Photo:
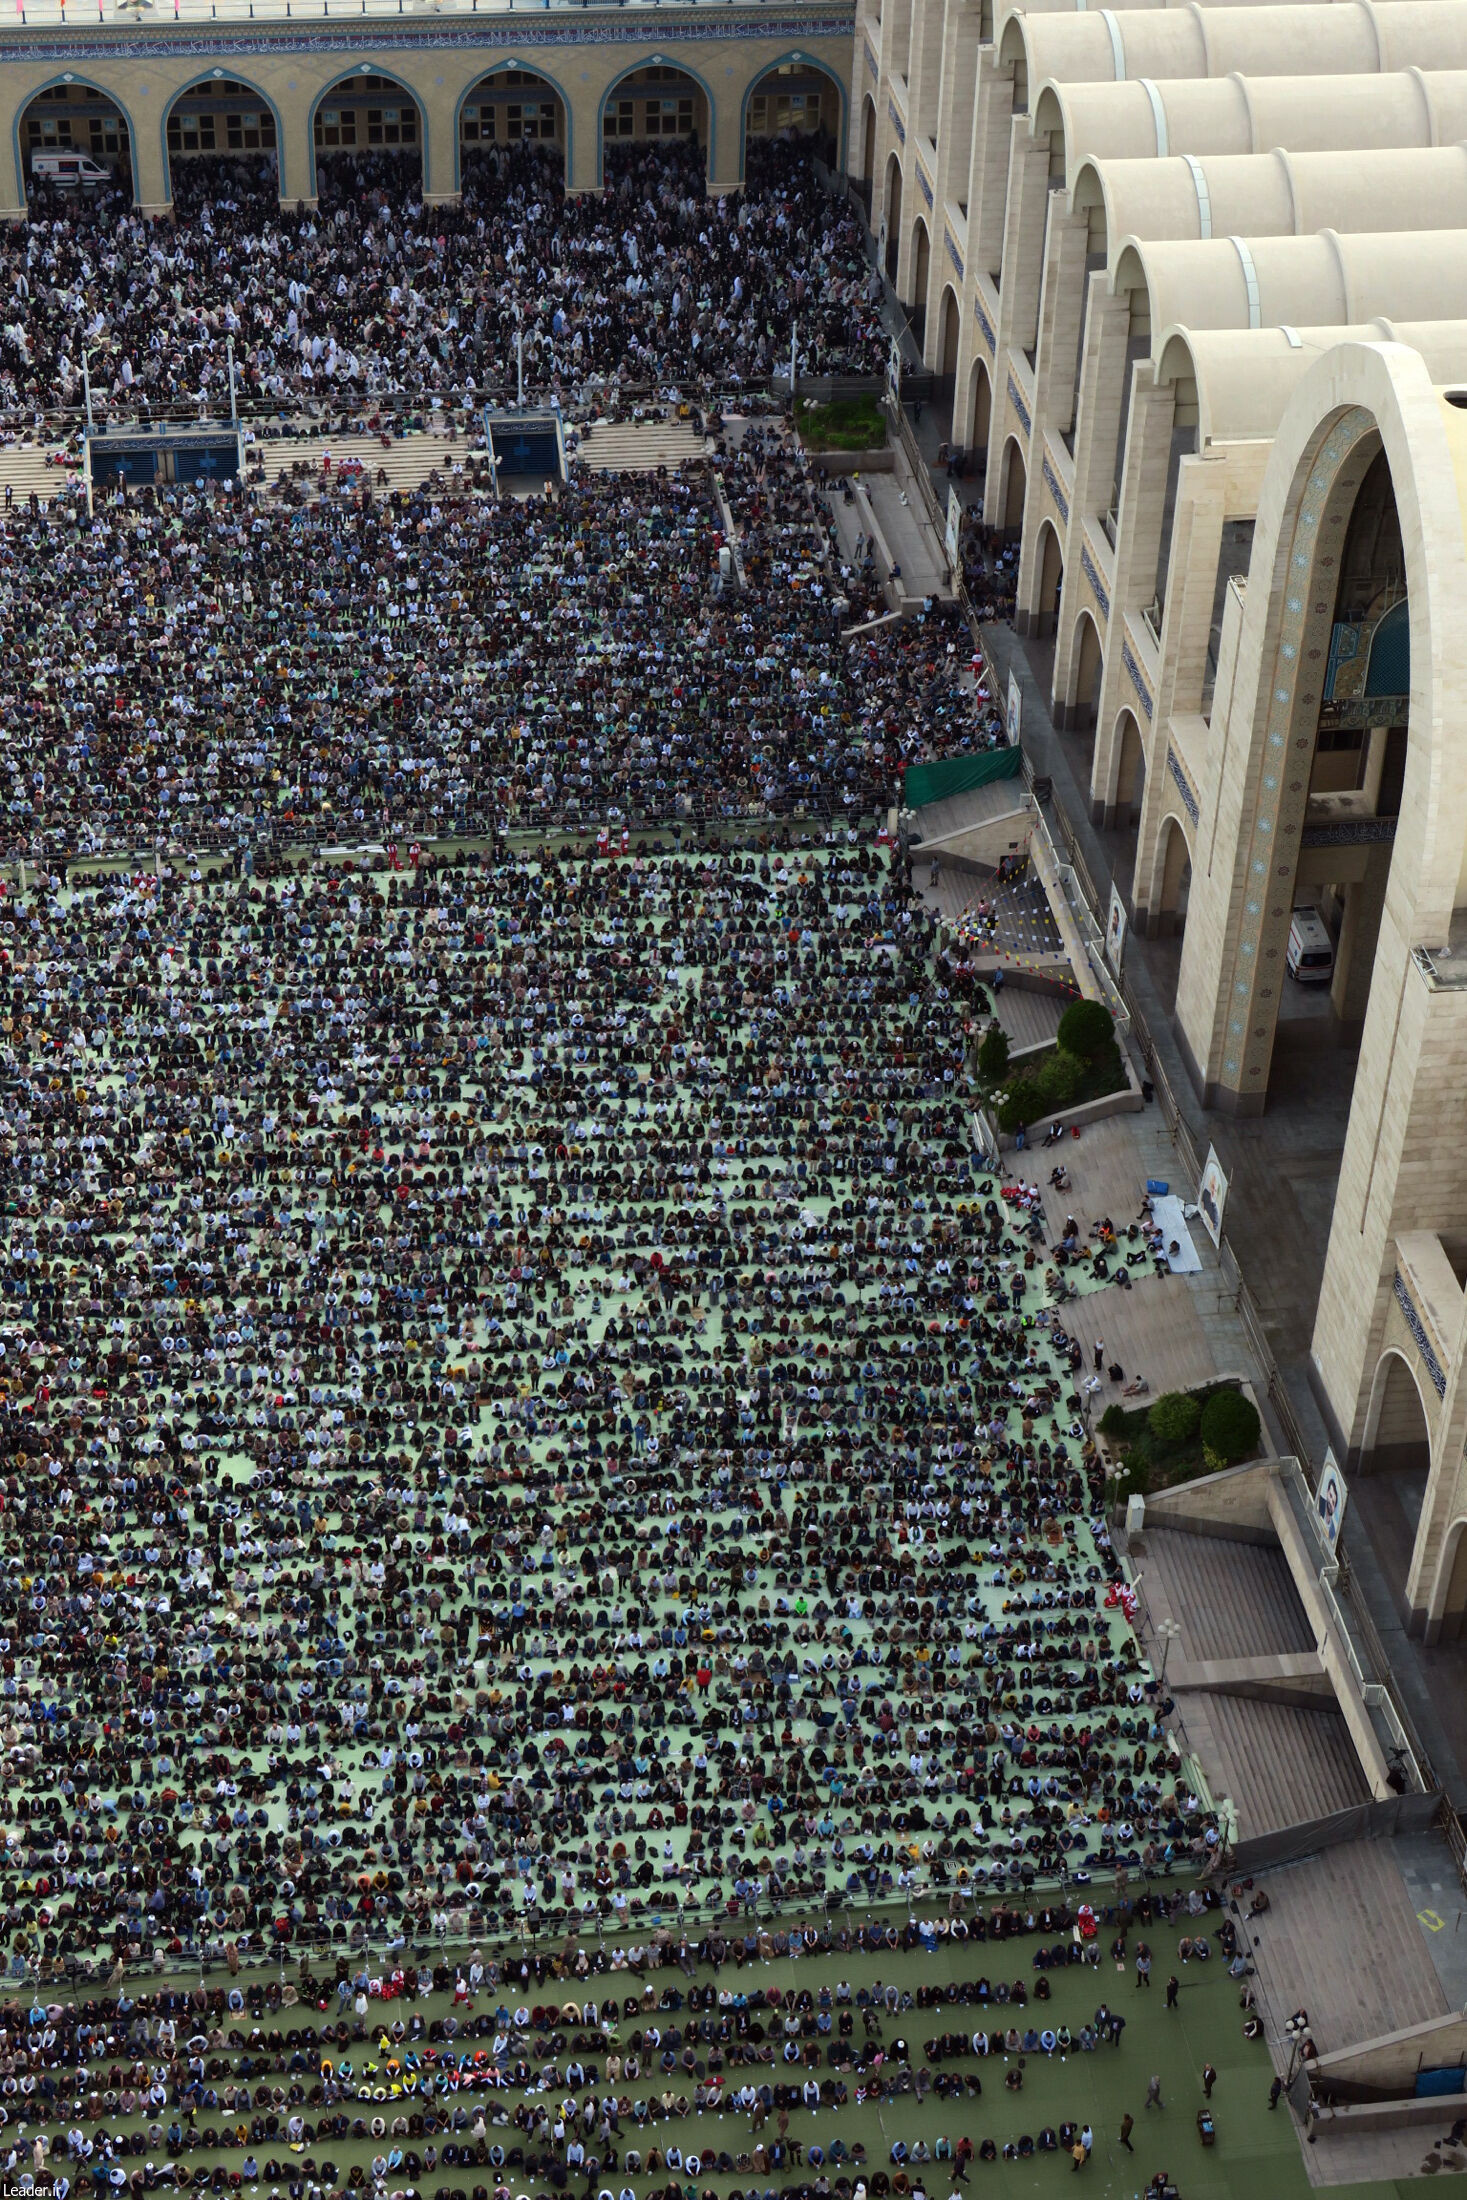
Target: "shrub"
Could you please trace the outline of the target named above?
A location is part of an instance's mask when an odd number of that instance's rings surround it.
[[[1092,1060],[1114,1036],[1114,1020],[1108,1008],[1101,1002],[1083,999],[1071,1003],[1061,1017],[1057,1034],[1058,1047],[1063,1051],[1087,1061]]]
[[[1099,1432],[1108,1438],[1115,1439],[1124,1435],[1127,1424],[1127,1416],[1124,1408],[1118,1403],[1113,1403],[1105,1409],[1098,1423]]]
[[[1186,1442],[1197,1432],[1202,1412],[1197,1400],[1185,1392],[1169,1392],[1157,1398],[1148,1412],[1148,1427],[1159,1442],[1173,1446]]]
[[[1034,1079],[1021,1077],[1007,1092],[998,1111],[998,1127],[1007,1135],[1012,1135],[1041,1117],[1044,1110],[1044,1096]]]
[[[1083,1089],[1086,1072],[1084,1063],[1071,1053],[1058,1048],[1042,1066],[1036,1082],[1047,1107],[1060,1112],[1076,1103]]]
[[[1150,1482],[1150,1466],[1138,1451],[1132,1450],[1122,1454],[1119,1470],[1112,1485],[1115,1503],[1122,1505],[1133,1494],[1147,1494]]]
[[[1232,1465],[1257,1451],[1261,1430],[1260,1418],[1254,1405],[1238,1391],[1223,1390],[1213,1394],[1201,1416],[1201,1437],[1206,1450],[1226,1465]]]
[[[987,1085],[996,1086],[1002,1083],[1008,1071],[1010,1046],[1008,1035],[999,1023],[993,1022],[985,1034],[978,1050],[977,1063],[980,1076]]]

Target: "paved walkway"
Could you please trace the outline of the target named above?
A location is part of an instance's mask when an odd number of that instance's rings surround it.
[[[1201,1158],[1215,1145],[1230,1182],[1226,1226],[1229,1242],[1254,1299],[1302,1438],[1315,1462],[1321,1461],[1329,1438],[1310,1385],[1308,1353],[1353,1085],[1354,1058],[1345,1048],[1321,1048],[1311,1026],[1282,1027],[1266,1115],[1245,1121],[1208,1112],[1197,1100],[1170,1023],[1180,950],[1177,940],[1143,940],[1132,934],[1125,947],[1124,979],[1164,1070],[1194,1148]],[[1453,1709],[1467,1700],[1467,1648],[1452,1645],[1425,1653],[1406,1633],[1393,1584],[1360,1513],[1352,1508],[1343,1531],[1344,1550],[1402,1700],[1450,1797],[1467,1809],[1467,1723]],[[1089,821],[1089,740],[1056,734],[1028,649],[1005,625],[994,625],[984,633],[1001,687],[1013,671],[1022,696],[1023,746],[1035,772],[1052,778],[1054,793],[1047,812],[1064,811],[1103,907],[1113,876],[1129,909],[1133,835],[1102,832]]]

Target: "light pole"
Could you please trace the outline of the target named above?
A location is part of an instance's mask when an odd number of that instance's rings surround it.
[[[1162,1654],[1160,1671],[1158,1677],[1158,1686],[1164,1687],[1166,1679],[1169,1652],[1172,1644],[1182,1631],[1179,1622],[1168,1617],[1157,1622],[1154,1632],[1162,1644]]]

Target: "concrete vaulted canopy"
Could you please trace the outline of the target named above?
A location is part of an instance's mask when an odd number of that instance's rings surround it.
[[[1467,138],[1467,70],[1424,71],[1407,69],[1342,77],[1229,75],[1219,78],[1160,82],[1083,83],[1049,80],[1041,84],[1032,103],[1032,129],[1064,159],[1066,186],[1073,189],[1079,165],[1087,159],[1262,153],[1286,145],[1295,152],[1443,145]]]
[[[1288,322],[1318,324],[1358,322],[1381,310],[1412,321],[1467,312],[1467,229],[1421,232],[1403,249],[1400,233],[1341,235],[1329,230],[1313,236],[1224,237],[1188,242],[1123,241],[1115,254],[1114,291],[1131,297],[1133,328],[1140,313],[1148,329],[1171,326],[1256,328]]]
[[[1467,147],[1453,145],[1436,148],[1359,150],[1298,154],[1277,150],[1269,154],[1195,155],[1124,161],[1091,157],[1081,165],[1071,191],[1074,210],[1086,213],[1091,253],[1129,236],[1180,241],[1279,234],[1310,235],[1330,227],[1348,232],[1467,228]]]
[[[1375,73],[1406,67],[1453,69],[1462,55],[1462,0],[1336,0],[1332,3],[1200,8],[1195,1],[1183,8],[1010,16],[995,41],[999,66],[1013,74],[1015,110],[1027,108],[1031,91],[1051,80],[1067,83],[1219,78],[1243,72],[1254,76]]]
[[[1178,407],[1196,422],[1198,449],[1252,440],[1271,440],[1290,397],[1323,356],[1344,343],[1395,342],[1420,353],[1435,381],[1454,381],[1467,366],[1467,318],[1455,321],[1407,322],[1380,317],[1371,322],[1324,327],[1205,330],[1172,327],[1161,331],[1153,347],[1160,382],[1179,390]]]
[[[1110,843],[1134,933],[1183,932],[1174,1021],[1205,1106],[1248,1114],[1265,1107],[1276,1054],[1279,1100],[1304,1106],[1323,1028],[1334,1051],[1328,1094],[1348,1124],[1314,1333],[1315,1386],[1339,1454],[1354,1473],[1400,1476],[1411,1559],[1390,1586],[1427,1634],[1467,1635],[1467,1150],[1459,1134],[1467,1052],[1467,19],[1463,0],[1350,0],[1101,7],[982,0],[861,0],[854,73],[870,103],[879,204],[906,211],[891,270],[925,334],[924,358],[991,523],[1018,540],[1015,629],[1045,646],[1033,657],[1101,828],[1135,828],[1134,849]],[[1296,896],[1327,923],[1334,955],[1327,995],[1294,993],[1277,1047],[1286,947]],[[926,296],[909,238],[919,211],[932,240]]]

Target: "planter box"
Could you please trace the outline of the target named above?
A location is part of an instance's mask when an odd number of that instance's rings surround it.
[[[890,445],[864,450],[825,450],[802,443],[802,448],[812,466],[823,466],[828,474],[837,477],[860,473],[895,471],[895,450]]]
[[[1066,1129],[1092,1124],[1122,1113],[1140,1112],[1145,1104],[1128,1054],[1122,1045],[1120,1051],[1126,1082],[1124,1086],[1111,1093],[1069,1109],[1045,1115],[1041,1120],[1044,1128],[1056,1120]],[[1001,1139],[1001,1151],[1016,1151],[1012,1135],[1004,1134]],[[1030,1144],[1023,1150],[1042,1151]]]

